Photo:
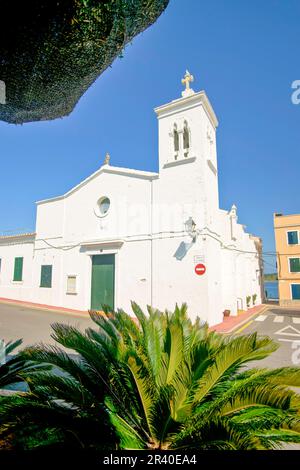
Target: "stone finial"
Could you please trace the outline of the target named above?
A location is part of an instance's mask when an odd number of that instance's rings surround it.
[[[184,86],[185,84],[185,89],[182,93],[182,95],[183,97],[188,96],[192,94],[194,94],[194,90],[191,88],[190,87],[190,83],[194,81],[194,77],[190,73],[187,69],[183,79],[181,81]]]
[[[234,204],[233,204],[230,211],[230,216],[233,217],[237,218],[237,206]]]
[[[108,152],[107,152],[105,157],[104,164],[105,165],[110,165],[110,156]]]

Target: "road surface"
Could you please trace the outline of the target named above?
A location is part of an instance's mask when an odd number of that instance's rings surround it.
[[[251,363],[251,367],[254,366],[275,368],[285,366],[300,365],[300,310],[284,308],[274,308],[270,307],[267,311],[251,320],[244,326],[237,330],[235,334],[247,334],[256,331],[261,335],[265,335],[269,336],[279,344],[279,349],[273,353],[267,358],[263,360]]]
[[[73,325],[84,331],[84,329],[95,325],[87,314],[85,318],[83,314],[72,314],[56,312],[10,304],[0,303],[0,338],[6,342],[22,338],[23,342],[22,347],[31,345],[42,342],[50,344],[56,344],[51,337],[51,324],[58,322]]]

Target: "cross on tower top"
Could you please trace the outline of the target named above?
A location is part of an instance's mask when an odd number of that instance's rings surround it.
[[[184,86],[185,84],[185,90],[182,92],[182,96],[187,96],[193,94],[194,92],[190,87],[190,83],[194,81],[194,78],[187,69],[183,79],[181,81]]]

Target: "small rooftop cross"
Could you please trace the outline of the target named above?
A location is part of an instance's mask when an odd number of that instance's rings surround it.
[[[194,81],[194,78],[187,69],[183,79],[181,81],[184,86],[185,84],[185,89],[182,93],[182,96],[187,96],[194,93],[194,92],[190,87],[190,83]]]

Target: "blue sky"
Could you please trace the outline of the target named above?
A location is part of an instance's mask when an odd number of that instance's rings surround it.
[[[235,203],[238,207],[239,221],[247,225],[247,230],[262,237],[265,251],[274,251],[273,212],[299,213],[299,179],[300,107],[291,103],[292,82],[300,78],[299,35],[300,2],[295,0],[171,0],[168,9],[153,26],[133,40],[126,48],[124,58],[116,60],[85,94],[70,117],[47,122],[12,125],[0,122],[1,183],[0,188],[0,232],[26,230],[34,230],[35,218],[35,201],[64,193],[102,165],[106,151],[110,152],[112,165],[157,171],[157,122],[152,108],[179,97],[182,89],[180,81],[187,67],[194,74],[194,90],[205,89],[219,119],[218,150],[220,204],[225,210]],[[272,266],[266,264],[266,270],[272,271]]]

